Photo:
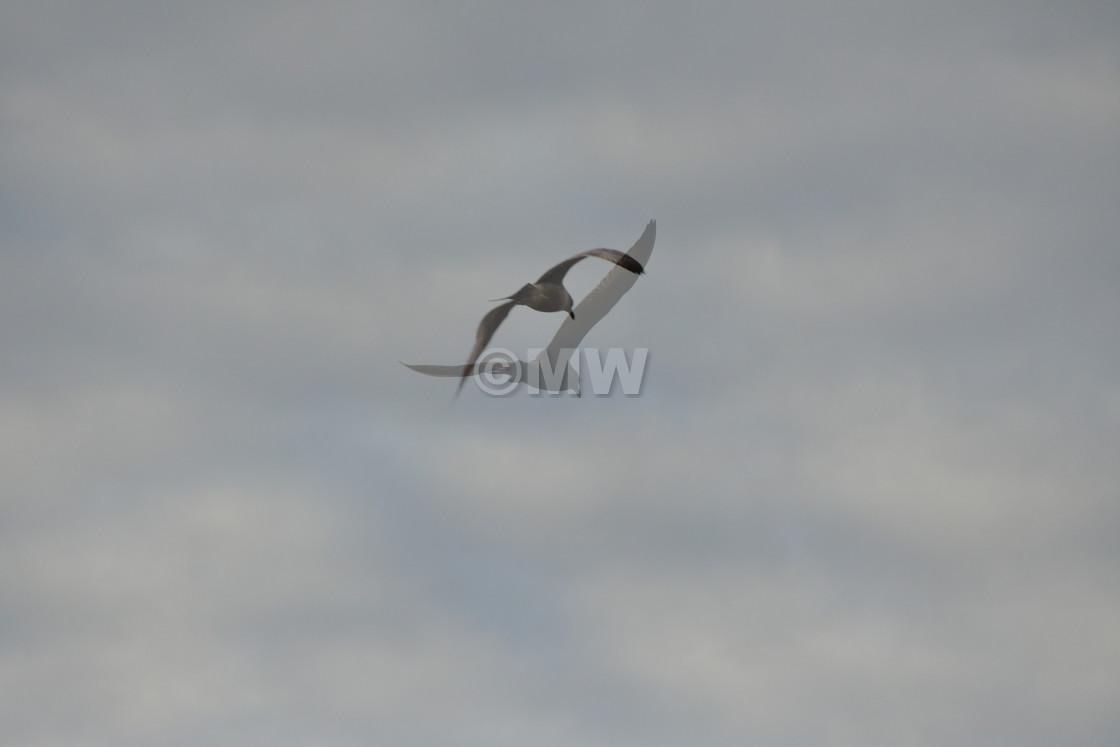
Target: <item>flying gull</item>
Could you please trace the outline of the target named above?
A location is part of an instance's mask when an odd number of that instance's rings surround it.
[[[460,378],[459,393],[467,377],[477,373],[477,359],[500,324],[515,305],[525,305],[540,311],[565,311],[569,314],[547,347],[530,363],[519,361],[497,364],[494,372],[515,375],[520,382],[550,388],[552,383],[542,384],[541,367],[546,360],[552,372],[565,370],[556,391],[568,389],[578,392],[578,375],[569,364],[570,357],[586,335],[633,285],[651,255],[656,234],[656,221],[650,221],[641,237],[627,253],[604,249],[596,249],[575,256],[549,270],[536,283],[523,286],[518,292],[504,299],[508,302],[490,311],[480,323],[469,362],[464,365],[422,365],[404,364],[410,369],[427,375]],[[600,283],[573,310],[571,297],[561,283],[569,268],[587,256],[595,256],[611,261],[616,265]]]
[[[637,275],[645,273],[641,263],[618,250],[599,248],[580,253],[558,264],[546,272],[534,283],[526,284],[511,296],[498,299],[508,301],[493,309],[484,316],[476,332],[476,341],[466,364],[456,394],[460,391],[479,356],[487,346],[498,327],[505,319],[515,305],[524,305],[541,312],[566,311],[572,321],[576,319],[573,307],[573,299],[562,283],[565,276],[571,267],[586,257],[595,257],[610,261]]]

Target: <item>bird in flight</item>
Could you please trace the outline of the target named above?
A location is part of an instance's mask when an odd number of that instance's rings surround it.
[[[548,346],[532,361],[500,361],[495,369],[533,387],[558,392],[567,389],[579,393],[579,373],[570,364],[571,357],[584,338],[635,284],[639,275],[616,263],[604,278],[572,311],[571,318],[565,318]],[[413,371],[430,376],[459,378],[463,380],[475,374],[478,367],[477,360],[474,365],[452,365],[402,364]],[[656,237],[656,222],[651,220],[640,237],[625,254],[645,269],[651,257]],[[561,373],[559,380],[550,379],[547,372]]]
[[[597,248],[576,255],[556,265],[543,274],[536,282],[526,284],[511,296],[499,299],[506,302],[494,308],[484,316],[476,332],[476,340],[467,362],[463,367],[456,397],[469,377],[474,371],[474,366],[480,354],[484,351],[495,332],[515,305],[523,305],[541,312],[565,311],[574,322],[576,318],[573,306],[573,299],[562,283],[569,269],[586,257],[595,257],[609,261],[636,275],[644,274],[642,263],[627,254],[614,249]]]

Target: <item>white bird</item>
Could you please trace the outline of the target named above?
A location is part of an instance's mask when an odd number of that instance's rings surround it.
[[[498,327],[514,305],[522,304],[541,311],[568,311],[569,318],[565,319],[549,344],[531,363],[520,361],[501,362],[494,365],[494,372],[516,376],[518,381],[551,391],[578,390],[578,373],[568,364],[572,355],[586,335],[633,285],[651,256],[656,234],[656,222],[651,220],[640,238],[627,253],[603,249],[592,250],[573,257],[549,270],[534,284],[527,284],[510,298],[509,302],[494,309],[484,317],[478,329],[475,346],[466,365],[403,365],[425,375],[461,378],[457,394],[469,376],[477,372],[477,359]],[[600,284],[572,309],[571,297],[560,283],[568,269],[586,256],[598,256],[616,264]],[[541,367],[546,361],[551,372],[565,370],[558,383],[541,376]]]

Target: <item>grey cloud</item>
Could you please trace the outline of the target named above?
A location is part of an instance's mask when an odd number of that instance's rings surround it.
[[[1116,9],[1101,3],[863,3],[675,7],[621,3],[466,6],[9,2],[0,12],[0,619],[0,716],[6,744],[744,744],[1112,744],[1116,742],[1115,442],[1120,413],[1116,287],[1117,96]],[[660,228],[650,271],[587,342],[651,348],[640,398],[460,397],[396,363],[456,354],[492,298],[552,258],[601,245],[624,248],[650,216]],[[547,343],[556,320],[529,314],[508,320],[495,342],[515,350]],[[573,294],[598,281],[572,272]]]

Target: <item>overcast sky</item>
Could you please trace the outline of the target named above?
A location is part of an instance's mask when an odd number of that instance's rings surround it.
[[[1120,737],[1120,4],[1084,1],[682,3],[5,1],[0,16],[0,738],[12,747],[186,745],[560,747],[801,745],[1114,746]],[[659,231],[647,273],[585,342],[650,350],[640,396],[486,396],[471,384],[453,406],[454,381],[418,376],[398,363],[461,363],[489,304],[579,250],[629,247],[653,218]],[[561,318],[516,308],[493,342],[521,354],[547,343]],[[578,301],[609,267],[588,259],[568,275]]]

